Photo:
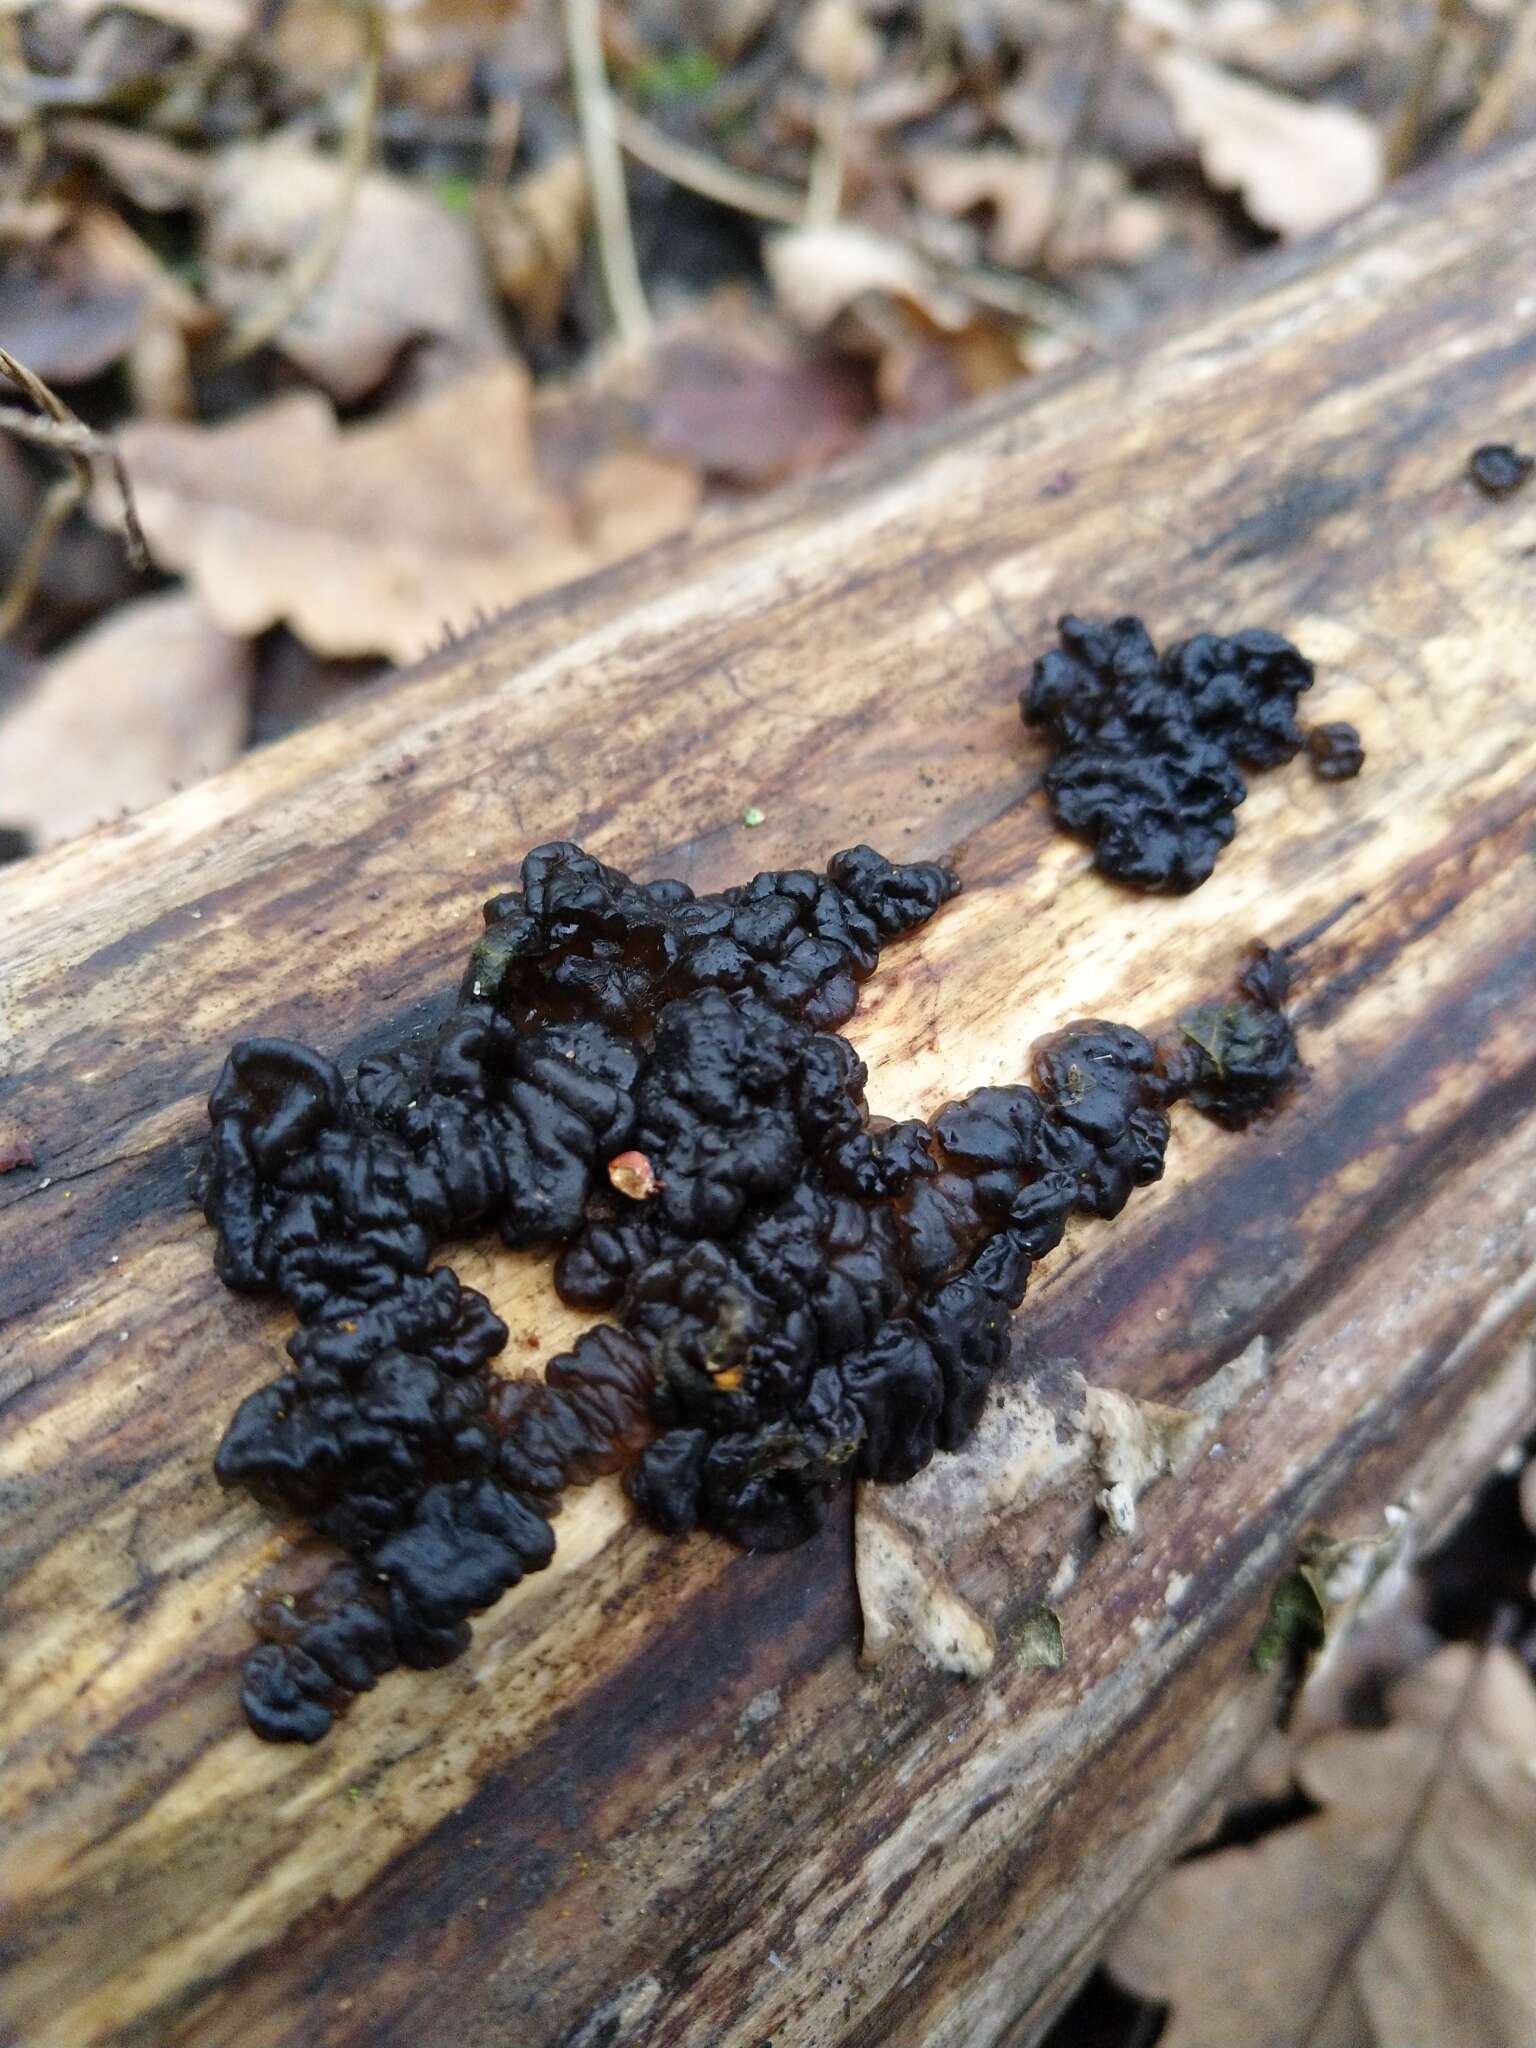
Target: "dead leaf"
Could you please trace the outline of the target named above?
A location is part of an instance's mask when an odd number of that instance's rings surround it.
[[[152,553],[163,566],[187,573],[224,630],[249,637],[285,620],[317,653],[412,659],[478,616],[570,580],[687,525],[699,501],[697,474],[643,450],[601,450],[557,491],[538,474],[531,441],[529,378],[520,365],[503,362],[368,424],[343,430],[319,394],[297,393],[219,427],[130,424],[120,439]]]
[[[1370,55],[1372,36],[1370,12],[1359,0],[1312,0],[1312,5],[1277,7],[1269,0],[1219,0],[1201,19],[1200,45],[1206,54],[1289,92],[1313,93]]]
[[[1177,45],[1293,93],[1313,93],[1343,72],[1367,60],[1381,25],[1359,0],[1212,0],[1123,0],[1131,23],[1171,39]],[[1415,43],[1423,28],[1405,8],[1401,31]]]
[[[868,383],[851,364],[835,356],[788,345],[743,320],[720,319],[714,331],[699,320],[662,340],[655,353],[647,404],[648,438],[658,450],[681,457],[710,478],[748,488],[762,488],[789,477],[811,473],[858,444],[873,408]]]
[[[474,215],[495,285],[536,332],[547,335],[555,326],[568,289],[582,261],[589,204],[588,178],[583,153],[575,147],[562,151],[503,191],[477,192]]]
[[[69,233],[40,248],[10,259],[0,273],[0,345],[52,384],[66,386],[91,379],[121,360],[138,331],[147,295],[145,280],[102,274],[78,234]]]
[[[1502,1647],[1483,1655],[1457,1644],[1394,1687],[1390,1725],[1378,1731],[1331,1731],[1301,1749],[1296,1766],[1300,1788],[1323,1810],[1246,1846],[1205,1856],[1174,1871],[1153,1892],[1111,1953],[1113,1973],[1138,1995],[1173,2006],[1160,2048],[1443,2048],[1528,2048],[1536,2036],[1536,1692],[1521,1662]]]
[[[182,149],[163,137],[145,129],[128,127],[96,117],[65,117],[49,124],[49,141],[55,147],[90,162],[102,171],[115,189],[150,212],[189,209],[202,205],[210,173],[211,159],[202,153]]]
[[[109,207],[89,205],[78,210],[65,233],[8,265],[0,276],[0,344],[47,381],[66,386],[93,378],[131,354],[150,330],[184,339],[207,330],[210,316],[190,292],[174,280],[145,242]]]
[[[996,96],[994,109],[997,120],[1021,146],[1052,157],[1089,139],[1097,151],[1133,173],[1194,158],[1194,151],[1176,130],[1167,101],[1136,52],[1122,40],[1106,77],[1100,39],[1076,33],[1056,44],[1034,50],[1022,75]],[[1086,108],[1092,112],[1091,138],[1078,135]]]
[[[958,329],[966,324],[970,311],[962,294],[944,288],[924,260],[903,242],[851,223],[792,229],[768,238],[763,257],[776,296],[793,323],[807,333],[820,333],[868,294],[910,302],[941,327]]]
[[[246,36],[254,28],[257,11],[256,0],[134,0],[134,12],[155,22],[213,44],[230,44]],[[116,0],[60,0],[60,12],[83,22],[93,21],[113,8]]]
[[[1166,215],[1156,202],[1133,193],[1123,172],[1106,158],[1084,157],[1064,169],[1055,161],[998,146],[974,150],[922,152],[914,157],[910,171],[920,202],[945,215],[962,216],[983,207],[993,215],[986,248],[991,260],[1004,267],[1025,268],[1047,254],[1054,268],[1065,270],[1098,263],[1133,264],[1156,250],[1166,234]]]
[[[124,811],[135,811],[234,760],[246,741],[251,655],[244,643],[218,628],[195,597],[179,590],[134,600],[76,640],[52,660],[0,725],[0,819],[30,827],[40,844],[54,844]]]
[[[337,256],[324,277],[277,335],[277,346],[342,403],[353,403],[377,389],[409,342],[422,344],[429,374],[444,379],[506,352],[471,225],[421,187],[379,172],[363,177],[353,198]],[[289,135],[227,151],[210,186],[204,250],[209,294],[214,303],[235,319],[268,300],[276,281],[331,220],[345,195],[343,166]]]
[[[1380,192],[1386,171],[1382,138],[1364,117],[1342,105],[1304,101],[1232,75],[1193,51],[1166,47],[1148,52],[1149,67],[1169,97],[1177,124],[1198,147],[1205,176],[1216,189],[1238,191],[1250,218],[1289,239],[1317,232],[1359,210]]]

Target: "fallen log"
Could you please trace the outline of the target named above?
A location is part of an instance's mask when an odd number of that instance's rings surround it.
[[[1495,503],[1466,481],[1470,449],[1512,432],[1536,402],[1536,149],[1523,145],[1416,189],[1155,344],[1021,393],[499,621],[328,722],[151,811],[0,875],[8,1065],[0,1112],[37,1161],[0,1179],[3,1496],[0,2038],[24,2048],[480,2048],[1022,2044],[1036,2037],[1140,1887],[1187,1835],[1276,1708],[1250,1654],[1272,1589],[1308,1528],[1421,1545],[1531,1420],[1536,1182],[1536,491]],[[1154,1025],[1225,985],[1249,939],[1291,946],[1308,1089],[1266,1128],[1237,1137],[1182,1122],[1165,1177],[1114,1226],[1076,1225],[1025,1303],[995,1434],[930,1478],[866,1504],[862,1565],[911,1580],[863,1666],[849,1514],[800,1551],[754,1559],[703,1535],[673,1544],[636,1524],[614,1480],[570,1499],[554,1564],[484,1616],[466,1658],[384,1682],[313,1751],[257,1743],[236,1701],[252,1589],[283,1583],[293,1532],[213,1483],[209,1461],[234,1402],[271,1375],[289,1318],[219,1287],[188,1191],[210,1085],[232,1037],[282,1031],[351,1061],[440,1017],[486,898],[534,842],[572,836],[634,872],[714,886],[867,838],[894,856],[951,859],[966,892],[883,963],[852,1026],[881,1112],[914,1114],[982,1082],[1022,1078],[1030,1040],[1083,1013]],[[1327,786],[1296,767],[1259,778],[1213,880],[1190,897],[1145,900],[1115,888],[1051,825],[1015,692],[1062,610],[1145,615],[1159,636],[1263,622],[1292,635],[1320,665],[1313,715],[1358,723],[1369,754],[1359,782]],[[1090,1390],[1203,1418],[1139,1473],[1105,1536],[1104,1396],[1075,1456],[1042,1478],[1039,1414],[1076,1428]],[[487,1251],[452,1263],[491,1295],[532,1360],[578,1328],[537,1260]],[[969,1681],[932,1656],[934,1601],[980,1630]],[[1040,1614],[1059,1618],[1065,1662],[1042,1669]]]

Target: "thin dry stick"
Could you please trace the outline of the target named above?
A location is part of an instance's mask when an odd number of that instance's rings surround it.
[[[1402,104],[1388,129],[1384,149],[1386,167],[1390,176],[1400,173],[1412,162],[1429,115],[1435,87],[1448,49],[1452,30],[1461,10],[1461,0],[1437,0],[1435,11],[1419,49],[1412,76]]]
[[[1071,296],[1029,278],[980,266],[960,267],[934,263],[934,271],[939,281],[973,298],[978,303],[1015,318],[1028,319],[1047,331],[1059,333],[1099,355],[1105,351],[1105,341],[1087,311]]]
[[[1118,40],[1121,0],[1101,0],[1094,32],[1094,46],[1087,80],[1073,112],[1070,127],[1056,159],[1046,225],[1035,254],[1040,261],[1048,257],[1069,213],[1083,154],[1096,133],[1100,110],[1119,57]]]
[[[497,100],[492,106],[489,118],[490,135],[477,187],[481,195],[498,194],[508,185],[511,179],[522,129],[523,111],[521,99],[514,96]]]
[[[786,226],[800,226],[806,222],[808,209],[805,196],[793,186],[737,168],[678,141],[623,105],[614,107],[619,141],[633,157],[683,187],[751,216]]]
[[[588,170],[599,255],[610,311],[622,339],[633,344],[643,343],[651,331],[651,318],[640,277],[630,221],[624,169],[602,46],[600,0],[563,0],[572,82]]]
[[[809,207],[805,195],[787,183],[741,170],[673,139],[622,104],[615,108],[619,138],[630,154],[679,185],[749,215],[783,226],[798,227],[808,223]],[[1097,350],[1103,344],[1090,318],[1069,296],[1033,280],[981,266],[959,268],[928,257],[937,279],[990,308],[1016,318],[1027,318]]]
[[[806,219],[812,225],[828,226],[836,221],[841,209],[845,169],[846,147],[852,112],[852,92],[845,87],[828,86],[823,93],[817,119],[817,132],[806,199]]]
[[[8,586],[0,600],[0,640],[8,638],[22,622],[31,606],[46,558],[57,536],[86,493],[74,471],[59,476],[48,489],[30,525]]]
[[[1536,87],[1536,0],[1525,0],[1511,29],[1500,62],[1485,83],[1480,97],[1461,134],[1458,147],[1470,153],[1490,145],[1509,125],[1523,87]]]
[[[361,182],[371,157],[380,93],[386,36],[384,12],[381,6],[370,6],[363,12],[366,38],[356,106],[346,134],[341,165],[342,173],[333,209],[298,252],[269,295],[233,324],[214,351],[214,361],[225,365],[242,360],[272,340],[325,281],[340,253]]]
[[[46,154],[46,135],[42,121],[26,93],[28,68],[19,19],[14,13],[0,14],[0,79],[8,87],[18,87],[22,110],[18,118],[12,116],[15,138],[15,157],[8,183],[13,197],[24,198],[30,193],[42,168]]]
[[[63,455],[70,469],[50,488],[34,520],[0,606],[0,638],[14,630],[31,603],[46,555],[68,517],[86,498],[94,480],[93,461],[109,466],[121,498],[126,550],[135,569],[144,570],[150,561],[127,473],[118,450],[110,440],[86,426],[38,376],[9,353],[0,348],[0,373],[25,393],[39,409],[35,414],[12,406],[0,406],[0,429]]]

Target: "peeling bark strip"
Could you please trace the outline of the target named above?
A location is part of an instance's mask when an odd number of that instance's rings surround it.
[[[7,1398],[0,1420],[4,1616],[0,1639],[0,2038],[39,2048],[544,2048],[1027,2043],[1151,1866],[1174,1847],[1271,1709],[1249,1652],[1304,1527],[1370,1537],[1396,1504],[1417,1543],[1534,1412],[1528,1330],[1536,1310],[1536,688],[1526,656],[1536,588],[1536,498],[1486,499],[1465,477],[1466,453],[1536,407],[1536,150],[1518,148],[1393,204],[1311,259],[1136,358],[982,411],[907,454],[826,479],[498,625],[418,675],[167,805],[0,877],[8,1040],[0,1107],[22,1118],[40,1163],[0,1179]],[[1269,1370],[1240,1391],[1191,1465],[1142,1492],[1133,1541],[1104,1541],[1093,1471],[1015,1513],[984,1471],[943,1560],[947,1584],[997,1638],[992,1670],[963,1684],[899,1646],[861,1672],[847,1521],[778,1560],[649,1537],[602,1481],[562,1513],[555,1566],[501,1604],[458,1666],[367,1698],[318,1752],[263,1749],[237,1718],[242,1593],[279,1592],[285,1533],[212,1485],[207,1464],[231,1401],[261,1382],[284,1321],[219,1289],[185,1187],[218,1057],[236,1032],[288,1032],[356,1057],[442,1016],[465,912],[541,837],[576,836],[632,869],[716,885],[742,867],[745,807],[762,810],[749,857],[769,866],[872,836],[902,858],[962,855],[969,890],[884,977],[854,1035],[892,1115],[1017,1072],[1029,1041],[1068,1015],[1171,1016],[1226,978],[1236,944],[1310,936],[1294,957],[1310,1089],[1262,1134],[1185,1133],[1168,1175],[1110,1234],[1082,1225],[1022,1312],[1012,1381],[1060,1413],[1074,1382],[1182,1411],[1262,1334]],[[1014,697],[1061,611],[1141,614],[1159,635],[1263,618],[1304,646],[1371,759],[1347,789],[1292,776],[1255,787],[1234,845],[1197,895],[1152,905],[1118,894],[1051,825]],[[465,1261],[534,1361],[576,1334],[533,1267]],[[1041,1669],[1039,1612],[1061,1614],[1066,1664]]]

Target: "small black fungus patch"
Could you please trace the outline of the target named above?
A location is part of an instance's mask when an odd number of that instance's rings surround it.
[[[396,1665],[440,1665],[467,1646],[470,1619],[553,1554],[552,1518],[563,1488],[623,1467],[636,1505],[664,1530],[713,1529],[761,1551],[804,1541],[850,1474],[904,1480],[974,1428],[1033,1262],[1057,1244],[1073,1211],[1108,1218],[1162,1172],[1170,1104],[1181,1095],[1233,1126],[1273,1102],[1295,1062],[1277,956],[1254,963],[1240,997],[1156,1047],[1123,1025],[1079,1022],[1034,1047],[1034,1084],[983,1088],[921,1123],[870,1117],[862,1062],[838,1033],[884,944],[921,925],[959,886],[941,866],[892,864],[865,846],[835,856],[824,875],[789,870],[704,899],[679,882],[635,883],[565,842],[529,854],[519,890],[493,900],[456,1009],[427,1048],[365,1060],[350,1083],[322,1055],[289,1040],[251,1040],[233,1049],[210,1103],[213,1130],[199,1190],[229,1285],[283,1296],[299,1315],[286,1373],[242,1402],[217,1454],[218,1477],[306,1518],[348,1556],[312,1594],[263,1611],[243,1690],[251,1725],[270,1739],[316,1741],[351,1697]],[[491,1365],[508,1334],[485,1300],[431,1260],[440,1242],[494,1225],[508,1244],[557,1252],[556,1285],[566,1301],[611,1315],[536,1379],[504,1379]]]
[[[1469,461],[1469,474],[1478,487],[1488,496],[1505,497],[1521,488],[1536,469],[1536,457],[1521,452],[1507,444],[1486,444],[1475,450]]]
[[[1333,781],[1352,779],[1360,773],[1364,763],[1364,748],[1358,731],[1353,725],[1343,722],[1331,722],[1310,728],[1306,736],[1306,744],[1313,772],[1320,780]]]
[[[1058,748],[1043,780],[1056,818],[1064,828],[1093,842],[1096,867],[1117,880],[1143,889],[1184,892],[1205,881],[1234,832],[1234,812],[1248,794],[1242,769],[1268,768],[1293,758],[1305,743],[1296,715],[1298,696],[1312,685],[1314,668],[1287,639],[1256,628],[1227,637],[1200,634],[1159,654],[1141,621],[1129,616],[1099,626],[1069,615],[1059,621],[1060,646],[1037,660],[1020,703],[1025,723],[1049,730]]]

